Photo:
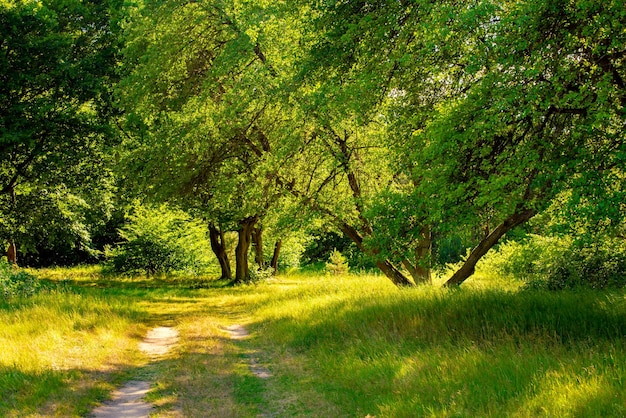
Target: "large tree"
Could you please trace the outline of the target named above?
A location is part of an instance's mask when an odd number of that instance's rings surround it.
[[[390,125],[389,158],[396,161],[396,179],[411,186],[382,199],[377,218],[392,231],[400,231],[385,213],[385,205],[394,204],[392,212],[416,221],[407,223],[413,237],[434,227],[441,235],[462,228],[485,232],[461,269],[448,281],[448,285],[460,284],[473,272],[476,262],[508,231],[546,207],[561,190],[570,189],[583,201],[594,199],[613,223],[623,222],[624,167],[624,32],[626,12],[619,1],[605,4],[531,0],[499,2],[360,1],[320,3],[317,9],[318,29],[322,35],[313,50],[311,63],[320,91],[329,96],[334,109],[357,109],[356,113],[379,112]],[[362,127],[366,118],[357,120]]]
[[[2,149],[0,156],[0,213],[7,227],[2,238],[9,241],[9,254],[15,256],[15,235],[24,225],[17,222],[24,217],[25,207],[18,206],[24,195],[44,193],[48,190],[78,184],[91,178],[101,166],[101,158],[89,160],[100,152],[108,137],[106,133],[107,119],[111,114],[110,99],[110,83],[115,71],[117,47],[114,20],[111,15],[108,2],[42,0],[0,3],[0,145]]]
[[[397,266],[404,265],[416,283],[430,282],[429,265],[430,231],[419,213],[420,207],[413,202],[414,209],[410,214],[397,204],[402,196],[412,193],[412,180],[401,171],[399,162],[404,156],[397,145],[398,139],[389,134],[390,122],[387,112],[390,100],[394,95],[394,76],[399,67],[394,52],[400,28],[406,23],[407,15],[403,2],[327,2],[309,6],[305,1],[301,7],[309,12],[307,48],[300,61],[300,70],[296,79],[298,106],[308,123],[308,136],[306,130],[299,141],[307,143],[299,157],[305,175],[293,178],[294,187],[308,205],[324,215],[362,250],[398,286],[409,286],[413,284]]]
[[[280,109],[281,102],[276,99],[276,86],[281,74],[269,63],[260,46],[264,34],[260,22],[270,15],[257,8],[231,1],[199,3],[178,2],[158,3],[147,2],[134,11],[127,33],[129,44],[126,54],[129,74],[120,86],[120,92],[127,114],[126,130],[131,148],[126,161],[136,183],[142,185],[142,191],[153,199],[173,201],[188,209],[198,211],[211,224],[212,246],[222,266],[222,276],[229,277],[230,269],[221,237],[224,230],[236,230],[239,237],[236,252],[235,281],[249,281],[248,253],[254,236],[260,237],[258,224],[278,196],[276,172],[271,157],[273,130],[284,114]]]
[[[425,278],[432,231],[443,234],[459,228],[484,231],[484,236],[450,284],[459,284],[471,274],[477,260],[507,232],[547,206],[554,195],[569,187],[582,197],[602,193],[602,202],[618,202],[623,190],[623,42],[624,12],[616,2],[605,5],[526,1],[490,2],[371,1],[329,2],[253,3],[235,1],[147,3],[131,26],[129,57],[135,60],[132,74],[122,86],[134,114],[139,116],[133,135],[141,139],[137,164],[152,193],[189,197],[189,205],[211,207],[210,214],[239,225],[242,260],[258,221],[282,191],[328,219],[376,261],[377,265],[398,285],[412,284],[394,264],[399,261],[421,281]],[[617,223],[624,212],[620,208],[610,212]]]
[[[597,209],[619,224],[624,220],[624,206],[616,197],[624,194],[624,137],[626,90],[624,86],[626,50],[626,11],[621,2],[595,3],[575,3],[553,0],[540,2],[535,1],[483,2],[460,11],[458,18],[443,28],[430,32],[429,43],[439,49],[432,57],[449,63],[437,76],[459,90],[457,95],[439,101],[436,111],[414,136],[414,157],[421,162],[416,171],[423,180],[419,186],[437,205],[436,218],[444,221],[486,226],[485,235],[471,252],[463,266],[448,280],[447,285],[459,285],[472,274],[477,261],[508,231],[547,207],[556,195],[568,188],[578,195],[598,199]],[[418,95],[421,87],[416,82],[415,91]]]

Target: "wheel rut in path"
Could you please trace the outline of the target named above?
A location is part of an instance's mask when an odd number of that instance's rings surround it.
[[[150,382],[142,380],[132,380],[114,392],[112,399],[106,402],[101,406],[92,411],[91,417],[96,418],[147,418],[153,410],[153,406],[143,400],[150,388]],[[178,331],[170,327],[159,327],[149,330],[145,338],[139,345],[139,349],[154,360],[159,357],[166,354],[178,341]]]
[[[258,363],[258,359],[257,359],[251,355],[247,355],[250,371],[257,377],[263,379],[267,379],[272,376],[271,372],[266,368]],[[241,340],[245,339],[250,336],[248,332],[244,326],[237,324],[222,328],[229,333],[231,339],[236,340]]]

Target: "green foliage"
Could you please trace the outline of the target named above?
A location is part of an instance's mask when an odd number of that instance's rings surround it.
[[[33,188],[29,192],[17,195],[15,199],[15,207],[20,208],[7,217],[0,217],[0,238],[5,240],[10,237],[18,243],[20,254],[17,263],[34,267],[75,264],[81,262],[94,262],[99,254],[91,245],[92,222],[87,219],[90,212],[96,212],[100,204],[94,201],[98,198],[104,199],[104,195],[98,191],[83,193],[71,190],[61,185],[56,187],[42,188]],[[12,206],[7,197],[0,195],[0,205]],[[106,214],[99,212],[100,216],[106,220]]]
[[[546,285],[548,289],[555,290],[569,289],[581,287],[589,287],[594,289],[615,288],[626,288],[626,247],[622,244],[621,248],[603,246],[588,248],[573,247],[560,259],[560,263],[556,264],[546,277]]]
[[[255,264],[250,270],[250,282],[258,282],[265,281],[272,278],[274,276],[274,272],[273,268],[269,267],[261,268]]]
[[[118,48],[117,23],[113,15],[118,13],[116,1],[64,0],[23,1],[8,0],[0,3],[0,149],[0,240],[12,239],[17,243],[20,255],[29,254],[27,262],[38,265],[84,261],[92,256],[85,219],[88,196],[101,189],[101,181],[108,171],[106,167],[111,158],[110,147],[115,142],[108,125],[114,112],[109,91],[116,77]]]
[[[558,290],[585,287],[594,289],[615,288],[622,288],[626,286],[626,246],[621,240],[606,238],[602,244],[594,246],[579,246],[571,237],[531,235],[520,241],[509,241],[500,245],[497,251],[488,254],[478,268],[484,272],[490,272],[525,281],[528,287]]]
[[[337,249],[333,249],[329,257],[329,262],[326,263],[326,271],[332,275],[342,275],[347,274],[349,270],[349,266],[346,257],[341,254]]]
[[[207,252],[211,250],[205,227],[180,210],[171,209],[164,205],[154,208],[136,205],[128,220],[128,224],[120,230],[120,235],[125,241],[116,248],[109,252],[110,265],[113,271],[123,273],[133,273],[144,272],[149,275],[175,271],[186,271],[198,273],[208,264]]]
[[[466,247],[463,243],[462,239],[458,236],[445,236],[438,240],[435,240],[433,244],[433,257],[437,265],[443,266],[449,263],[455,263],[459,262],[466,251]]]
[[[5,299],[9,299],[13,297],[25,297],[32,296],[40,290],[41,285],[37,277],[30,274],[23,270],[11,265],[7,261],[5,256],[0,259],[0,298]]]
[[[283,239],[278,261],[279,269],[286,270],[300,267],[303,254],[305,250],[305,245],[309,238],[305,234],[296,232],[289,235]],[[269,247],[267,254],[272,255],[273,248]]]
[[[566,237],[553,236],[549,237],[538,235],[530,235],[523,239],[507,241],[499,245],[498,249],[489,252],[476,268],[486,272],[491,272],[497,275],[502,275],[511,279],[518,279],[527,282],[536,282],[544,279],[564,257],[572,245],[572,240]]]
[[[346,253],[352,242],[344,236],[334,232],[312,232],[310,239],[302,255],[302,260],[304,264],[312,264],[318,262],[323,262],[327,261],[328,254],[332,252],[335,248],[342,253]]]

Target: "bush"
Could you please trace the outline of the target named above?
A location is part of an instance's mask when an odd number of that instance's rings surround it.
[[[0,294],[3,300],[9,299],[13,297],[26,297],[34,295],[42,288],[38,278],[20,269],[11,265],[7,261],[5,257],[0,260]]]
[[[349,269],[346,257],[345,257],[336,249],[334,249],[329,257],[329,261],[326,265],[326,271],[333,275],[339,275],[348,273]]]
[[[207,266],[210,260],[206,250],[210,248],[208,241],[205,227],[180,210],[173,210],[164,205],[157,208],[149,208],[137,205],[130,216],[128,224],[120,229],[120,234],[125,241],[107,254],[112,270],[118,273],[133,273],[144,272],[149,275],[164,273],[174,271],[184,271],[192,273],[197,273]]]
[[[569,289],[579,287],[586,287],[595,289],[614,288],[622,288],[626,286],[626,251],[622,248],[608,248],[604,246],[597,248],[572,248],[560,262],[554,265],[552,270],[547,274],[546,285],[548,289],[554,290]]]
[[[488,254],[477,268],[483,271],[492,271],[507,278],[523,280],[528,288],[542,288],[556,290],[583,287],[596,289],[611,288],[621,288],[626,286],[626,247],[623,242],[607,238],[602,243],[592,247],[580,247],[569,236],[548,236],[530,235],[520,241],[509,241],[500,245],[497,250]]]
[[[258,282],[266,281],[270,279],[274,276],[274,269],[271,267],[262,268],[255,264],[250,270],[250,276],[251,282],[257,283]]]
[[[548,274],[565,256],[572,246],[572,240],[568,237],[535,235],[531,234],[518,241],[511,240],[500,244],[496,251],[490,251],[479,264],[477,268],[485,273],[491,271],[499,275],[512,279],[518,279],[526,282],[545,281]]]

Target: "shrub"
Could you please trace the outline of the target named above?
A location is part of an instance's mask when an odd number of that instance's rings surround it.
[[[579,287],[587,287],[595,289],[614,288],[622,288],[626,286],[626,252],[623,248],[617,247],[609,248],[605,245],[594,248],[573,248],[562,258],[560,263],[556,263],[548,274],[546,280],[546,286],[552,290],[569,289]]]
[[[266,281],[270,279],[274,276],[274,269],[271,267],[262,268],[255,264],[255,266],[250,269],[250,274],[251,282],[257,282]]]
[[[3,299],[9,299],[13,297],[25,297],[32,296],[40,290],[41,286],[38,278],[26,272],[11,265],[7,262],[6,258],[2,258],[0,261],[0,294]]]
[[[496,251],[490,251],[476,267],[482,271],[492,271],[499,275],[512,279],[518,279],[527,282],[545,281],[547,274],[559,264],[572,245],[572,241],[569,237],[555,236],[544,236],[531,234],[518,241],[511,240],[500,244]]]
[[[601,243],[592,247],[578,245],[568,236],[548,236],[530,235],[520,241],[509,241],[500,245],[497,250],[488,254],[478,267],[481,271],[492,271],[505,277],[523,280],[528,288],[542,288],[556,290],[582,287],[598,289],[609,288],[621,288],[626,286],[626,246],[620,241],[607,238]]]
[[[329,261],[326,265],[326,271],[333,275],[339,275],[348,273],[349,269],[346,257],[345,257],[336,249],[334,249],[329,257]]]
[[[180,210],[173,210],[164,205],[157,208],[150,208],[137,205],[129,218],[129,223],[120,230],[120,235],[125,241],[107,254],[112,269],[119,273],[131,273],[144,272],[149,275],[177,271],[184,271],[196,273],[203,269],[208,263],[207,249],[211,248],[207,240],[205,227]]]

